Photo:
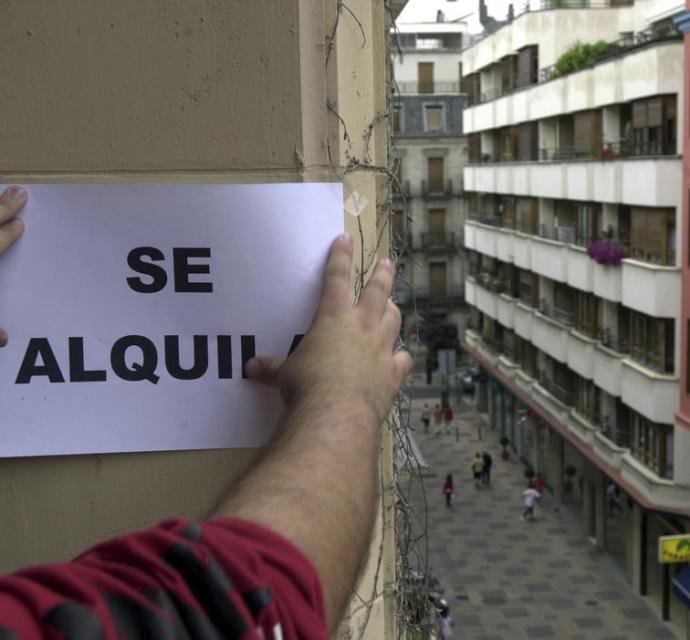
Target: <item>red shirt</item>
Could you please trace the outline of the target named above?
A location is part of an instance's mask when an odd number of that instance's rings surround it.
[[[0,638],[102,639],[145,638],[152,640],[194,638],[250,640],[328,639],[320,580],[313,566],[297,547],[272,531],[243,520],[219,518],[195,525],[180,519],[169,520],[148,531],[140,532],[100,544],[69,563],[30,567],[0,579]]]

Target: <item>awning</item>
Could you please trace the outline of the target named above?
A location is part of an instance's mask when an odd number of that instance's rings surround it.
[[[672,579],[672,587],[674,595],[679,598],[686,607],[690,608],[690,567],[682,571]]]

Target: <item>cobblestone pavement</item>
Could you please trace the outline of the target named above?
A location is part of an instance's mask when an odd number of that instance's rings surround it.
[[[416,428],[415,439],[433,477],[426,477],[425,482],[429,511],[429,561],[432,572],[443,584],[455,624],[453,638],[464,640],[570,639],[575,640],[633,640],[672,639],[676,636],[661,622],[644,601],[633,593],[624,578],[608,558],[587,540],[572,515],[560,509],[546,496],[543,508],[537,507],[535,522],[521,522],[521,494],[525,486],[522,463],[501,460],[497,433],[484,426],[482,442],[478,440],[478,425],[482,420],[471,406],[462,405],[456,415],[461,435],[433,435],[433,424],[427,436],[421,427],[420,412],[425,400],[418,398],[413,401],[412,423]],[[487,449],[494,459],[491,488],[475,489],[470,476],[470,464],[475,453]],[[446,508],[441,486],[447,473],[452,473],[456,492],[452,509]],[[419,490],[415,500],[419,507],[423,502]],[[426,399],[431,406],[436,398]]]

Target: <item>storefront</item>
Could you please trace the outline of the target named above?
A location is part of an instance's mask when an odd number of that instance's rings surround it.
[[[645,512],[642,517],[642,537],[644,544],[642,551],[642,562],[643,568],[640,588],[641,594],[647,597],[651,605],[661,617],[672,626],[677,635],[684,638],[689,631],[688,624],[688,610],[681,598],[673,595],[674,579],[683,580],[681,574],[687,567],[687,563],[662,564],[659,560],[659,540],[660,536],[678,535],[690,532],[690,521],[675,518],[673,515],[653,512]]]

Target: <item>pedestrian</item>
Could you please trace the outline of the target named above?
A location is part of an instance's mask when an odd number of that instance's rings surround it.
[[[534,520],[534,508],[537,502],[541,497],[541,495],[534,487],[532,483],[528,483],[526,490],[522,494],[523,497],[524,509],[520,520],[525,521],[528,516],[530,520]]]
[[[437,636],[440,640],[450,640],[452,637],[452,619],[450,615],[449,606],[448,602],[445,598],[441,598],[437,610],[437,621],[438,625]]]
[[[534,477],[532,483],[535,490],[539,493],[543,493],[544,481],[543,477],[540,472],[537,472]]]
[[[441,432],[441,424],[443,413],[441,406],[438,403],[433,410],[433,416],[435,428],[435,436],[439,436]]]
[[[421,418],[424,428],[425,435],[429,433],[429,426],[431,418],[431,410],[428,404],[425,404],[421,414]]]
[[[454,487],[453,483],[452,474],[448,474],[445,481],[443,485],[443,492],[446,498],[446,505],[449,509],[451,506],[451,501],[454,494]]]
[[[445,423],[445,427],[446,435],[449,435],[451,427],[453,420],[453,411],[450,405],[445,405],[443,409],[443,419]]]
[[[607,495],[609,513],[613,514],[616,509],[621,513],[625,512],[622,502],[621,498],[620,489],[615,483],[611,482],[608,486],[606,491]]]
[[[473,472],[475,488],[479,489],[480,485],[483,471],[484,467],[484,461],[480,453],[477,453],[471,465],[471,466]]]
[[[490,486],[491,477],[492,457],[487,451],[483,451],[482,457],[484,464],[482,472],[482,483],[487,486]]]

